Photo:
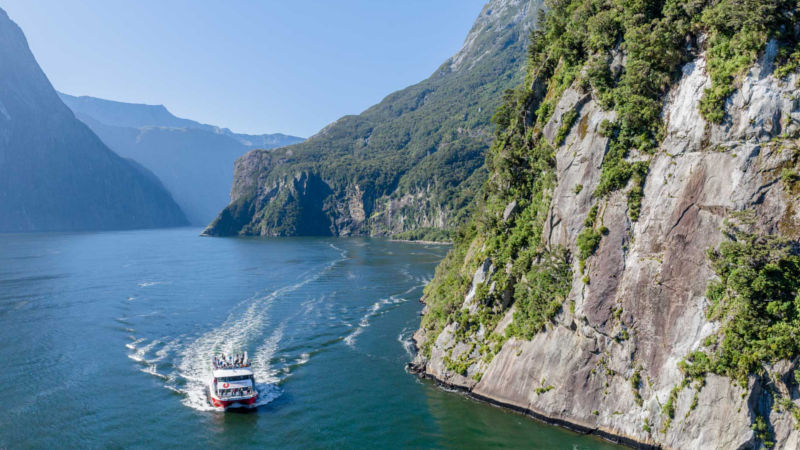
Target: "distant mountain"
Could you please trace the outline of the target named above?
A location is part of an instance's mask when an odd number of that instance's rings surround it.
[[[108,100],[87,96],[78,97],[59,92],[60,99],[80,118],[89,117],[106,125],[133,128],[158,127],[195,129],[207,131],[231,137],[246,147],[267,149],[290,145],[303,141],[303,138],[278,133],[254,135],[235,133],[228,129],[201,123],[188,119],[176,117],[162,105],[151,105],[127,103]]]
[[[187,225],[187,220],[179,207],[153,174],[137,164],[124,159],[107,148],[98,137],[65,106],[32,55],[22,30],[0,8],[0,131],[0,232],[97,230],[163,227]]]
[[[467,206],[486,178],[484,155],[494,137],[490,120],[506,89],[513,88],[523,80],[528,36],[544,3],[540,0],[492,0],[482,10],[459,52],[440,66],[431,77],[417,84],[392,94],[360,115],[343,117],[303,143],[270,152],[252,151],[237,162],[231,203],[205,231],[210,235],[395,235],[431,239],[446,237],[465,216]]]
[[[205,225],[211,221],[219,210],[229,203],[234,161],[248,151],[254,149],[269,149],[301,142],[302,138],[280,134],[249,135],[234,133],[230,130],[174,116],[162,105],[151,105],[124,103],[84,96],[78,97],[60,93],[61,98],[73,111],[79,119],[85,123],[112,149],[122,156],[133,159],[155,173],[162,181],[194,225]]]

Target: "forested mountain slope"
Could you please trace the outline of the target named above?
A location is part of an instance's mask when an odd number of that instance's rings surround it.
[[[496,116],[496,139],[487,157],[488,179],[476,201],[475,215],[457,234],[455,245],[424,292],[424,317],[415,338],[420,350],[413,367],[424,374],[470,391],[475,395],[566,426],[619,438],[635,445],[693,449],[800,448],[800,213],[796,207],[800,190],[800,90],[798,86],[800,15],[797,0],[623,2],[618,0],[549,0],[545,27],[532,38],[528,78],[506,101]]]
[[[483,9],[460,51],[446,62],[428,80],[392,94],[360,115],[343,117],[303,143],[273,151],[253,151],[237,161],[231,203],[205,231],[211,235],[389,235],[410,231],[418,237],[444,237],[462,219],[468,204],[487,175],[483,167],[484,156],[492,138],[491,116],[501,100],[501,93],[522,81],[527,36],[541,8],[541,0],[492,0]]]

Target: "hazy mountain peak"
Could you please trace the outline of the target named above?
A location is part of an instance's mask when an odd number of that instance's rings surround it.
[[[227,129],[174,116],[165,106],[129,103],[84,96],[78,97],[60,93],[62,100],[74,111],[76,116],[87,125],[112,149],[121,156],[134,160],[158,175],[193,224],[207,224],[229,200],[228,193],[232,182],[233,162],[252,148],[269,149],[301,142],[301,138],[279,134],[252,135],[238,134]]]
[[[196,129],[229,136],[235,139],[245,146],[252,148],[272,148],[300,142],[302,138],[279,133],[255,135],[236,133],[227,128],[201,123],[193,120],[181,118],[174,115],[163,105],[153,105],[115,101],[88,96],[74,96],[59,92],[60,99],[81,118],[90,118],[105,125],[117,127],[142,128],[151,127]]]
[[[106,147],[62,102],[33,56],[21,29],[0,8],[0,111],[0,199],[0,231],[27,231],[117,229],[185,225],[186,219],[169,194],[152,174],[121,158]]]
[[[148,126],[169,127],[181,128],[185,127],[196,128],[212,128],[197,122],[176,117],[163,105],[153,105],[121,102],[88,96],[74,96],[59,92],[60,99],[75,112],[88,115],[108,125],[139,128]]]

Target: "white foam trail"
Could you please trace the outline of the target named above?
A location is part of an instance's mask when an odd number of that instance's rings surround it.
[[[286,286],[264,295],[243,300],[235,306],[224,322],[216,328],[202,335],[184,347],[177,355],[179,360],[174,371],[166,374],[158,372],[158,362],[166,359],[171,352],[179,350],[185,334],[163,345],[149,361],[147,355],[160,341],[155,341],[137,350],[137,346],[146,339],[130,336],[131,342],[125,346],[134,351],[129,357],[147,365],[141,371],[165,380],[165,388],[184,396],[183,404],[201,411],[219,410],[208,403],[206,383],[211,376],[211,360],[214,354],[240,352],[247,349],[251,341],[264,334],[264,330],[270,323],[268,314],[270,306],[274,300],[315,281],[339,263],[347,259],[347,252],[330,243],[329,246],[339,252],[339,258],[331,262],[314,275],[308,276],[293,285]],[[290,371],[290,365],[279,370],[270,366],[282,340],[285,321],[272,332],[268,339],[261,344],[251,358],[251,366],[254,371],[259,398],[254,406],[266,405],[282,394],[276,383],[281,381],[277,374]],[[311,355],[304,352],[297,361],[298,365],[305,364]],[[170,282],[140,282],[139,287],[147,287]],[[324,299],[317,298],[311,301],[317,303]],[[286,358],[278,358],[284,362]]]
[[[172,391],[180,394],[184,394],[184,391],[174,386],[169,385],[165,385],[165,388]]]
[[[139,362],[145,362],[145,355],[155,346],[161,342],[158,340],[153,340],[148,344],[140,348],[136,348],[135,343],[137,342],[141,342],[145,339],[142,339],[130,344],[125,344],[128,348],[136,351],[132,354],[129,354],[128,357],[133,360]]]
[[[331,244],[330,246],[340,252],[340,258],[333,261],[314,275],[306,278],[299,282],[276,290],[251,302],[248,308],[241,314],[231,313],[222,325],[204,334],[184,349],[178,368],[178,373],[186,382],[184,404],[195,409],[206,410],[210,408],[206,396],[206,382],[211,376],[211,360],[215,354],[222,352],[227,354],[242,351],[252,339],[263,334],[264,328],[269,325],[269,307],[275,299],[299,289],[316,280],[346,258],[346,252]],[[269,381],[275,376],[270,372],[268,353],[270,348],[269,339],[261,348],[262,356],[257,350],[253,365],[256,378],[259,382],[262,375]],[[258,404],[271,401],[281,393],[275,385],[259,383],[257,387],[259,394]],[[276,346],[282,335],[273,334],[276,338],[274,345]]]
[[[360,319],[359,324],[344,340],[345,344],[352,348],[355,346],[356,338],[364,332],[364,329],[370,326],[370,320],[380,314],[385,306],[408,302],[408,299],[404,297],[406,296],[415,290],[421,287],[420,285],[412,286],[412,287],[400,294],[390,296],[390,297],[379,300],[372,305],[364,316]]]
[[[252,407],[257,407],[265,405],[272,402],[274,400],[279,397],[282,393],[281,389],[277,385],[273,384],[263,383],[258,383],[256,386],[259,395],[258,398]]]
[[[355,343],[355,339],[361,334],[363,333],[365,327],[361,326],[359,326],[349,335],[344,338],[344,340],[345,344],[352,348],[354,348]]]
[[[147,362],[151,364],[164,360],[167,356],[171,350],[176,344],[177,340],[165,344],[165,345],[156,352],[156,357],[147,361]]]
[[[319,317],[322,313],[320,306],[326,307],[326,305],[329,309],[330,305],[325,303],[328,296],[324,294],[322,296],[309,299],[300,306],[303,308],[302,314],[309,317],[314,316]]]
[[[136,354],[142,357],[143,357],[155,346],[161,342],[161,341],[157,340],[153,340],[153,341],[137,350]]]
[[[129,349],[134,350],[135,350],[137,345],[142,342],[146,340],[145,338],[139,338],[137,339],[136,339],[132,342],[124,345]]]
[[[155,364],[151,364],[146,367],[147,368],[139,369],[143,372],[166,380],[170,379],[167,375],[159,373],[157,370],[157,366]]]
[[[399,334],[397,338],[398,342],[402,345],[409,358],[414,358],[414,347],[415,345],[412,339],[413,334],[406,328]]]
[[[276,375],[279,373],[283,375],[282,380],[286,380],[293,375],[291,372],[293,368],[296,368],[304,365],[310,361],[311,354],[307,352],[303,352],[293,363],[285,366],[279,370],[275,370]]]
[[[408,267],[402,267],[404,268],[400,268],[399,271],[406,279],[410,280],[414,280],[415,278],[410,272],[408,269]]]
[[[301,366],[302,365],[306,364],[310,359],[310,353],[305,352],[300,355],[300,357],[295,361],[295,365]]]
[[[378,314],[382,306],[389,303],[391,299],[381,299],[373,304],[365,315],[361,318],[357,327],[347,336],[343,339],[346,345],[352,348],[355,346],[356,338],[362,334],[366,328],[370,326],[370,319]]]
[[[256,378],[266,383],[275,383],[279,381],[276,370],[272,369],[270,363],[277,351],[278,345],[283,336],[283,331],[285,326],[285,322],[280,324],[272,334],[256,351],[251,363],[252,368]]]

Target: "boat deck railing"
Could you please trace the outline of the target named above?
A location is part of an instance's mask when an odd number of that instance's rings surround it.
[[[246,351],[243,355],[237,355],[232,357],[223,355],[218,358],[216,357],[212,358],[212,366],[216,369],[227,369],[250,368],[250,362],[248,359]]]

